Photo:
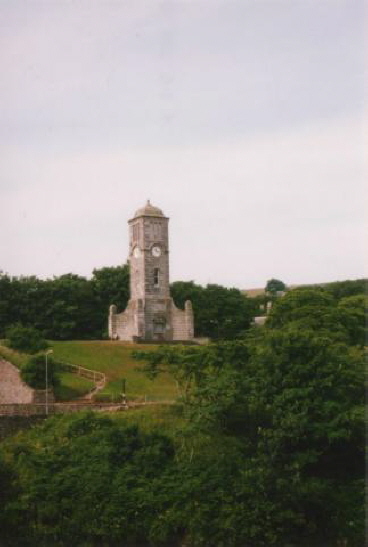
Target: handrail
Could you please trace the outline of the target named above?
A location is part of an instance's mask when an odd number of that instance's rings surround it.
[[[70,372],[75,372],[79,375],[88,379],[93,379],[94,383],[105,384],[106,382],[106,377],[105,373],[104,373],[83,367],[82,366],[64,362],[59,362],[63,370],[68,370],[68,368]]]

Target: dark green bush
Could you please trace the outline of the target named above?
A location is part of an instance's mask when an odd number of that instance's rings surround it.
[[[16,350],[27,353],[34,354],[49,347],[47,341],[43,338],[41,333],[36,329],[32,327],[27,327],[17,324],[10,327],[6,330],[6,335],[9,347]]]
[[[26,364],[22,367],[21,374],[22,380],[35,389],[45,389],[46,381],[46,357],[43,353],[30,358]],[[56,371],[59,369],[58,365],[49,355],[48,360],[48,386],[54,388],[60,385],[60,381]]]

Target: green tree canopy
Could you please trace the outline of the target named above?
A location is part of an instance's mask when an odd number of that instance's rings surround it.
[[[268,496],[277,501],[278,510],[285,515],[283,524],[291,534],[309,530],[311,544],[313,535],[325,537],[326,544],[340,534],[354,541],[362,534],[362,486],[364,474],[364,421],[363,354],[361,350],[351,347],[325,332],[302,328],[290,324],[285,327],[252,331],[244,341],[228,342],[200,348],[162,348],[154,354],[146,353],[147,370],[154,375],[161,370],[170,369],[182,387],[185,403],[191,420],[201,431],[218,432],[241,441],[246,457],[251,459],[256,487],[268,491]],[[279,525],[273,519],[274,528]]]
[[[16,323],[20,323],[26,327],[33,327],[38,329],[44,337],[57,340],[99,338],[106,334],[108,309],[112,303],[116,303],[120,309],[124,308],[129,297],[129,274],[128,265],[113,267],[109,267],[94,270],[92,279],[88,280],[84,277],[69,273],[52,279],[40,280],[33,276],[27,277],[13,277],[0,273],[0,335],[4,336],[6,328]]]
[[[39,542],[44,545],[91,545],[99,544],[131,546],[147,542],[154,522],[162,511],[160,498],[161,476],[173,461],[174,449],[171,440],[158,433],[142,433],[134,426],[126,427],[108,418],[86,414],[67,417],[61,421],[55,418],[43,427],[39,428],[35,437],[30,436],[29,440],[8,450],[8,458],[18,473],[23,487],[18,500],[18,511],[27,513],[29,542],[17,544],[33,545]]]
[[[284,291],[286,290],[286,286],[284,282],[280,280],[276,279],[272,279],[268,280],[266,286],[265,291],[270,294],[273,295],[280,291]]]
[[[311,329],[328,333],[329,337],[334,337],[349,344],[355,344],[364,345],[366,338],[365,312],[367,299],[363,294],[344,298],[337,302],[330,292],[322,288],[306,288],[294,289],[281,298],[275,301],[266,322],[267,328],[278,328],[288,325],[294,325],[295,327]]]
[[[249,327],[252,319],[256,312],[257,307],[251,299],[242,294],[240,290],[233,288],[228,288],[214,284],[209,284],[204,288],[192,282],[174,282],[171,286],[171,293],[175,302],[179,307],[183,308],[186,300],[191,300],[194,313],[195,335],[209,337],[213,339],[234,339],[242,335]]]
[[[48,344],[39,331],[32,327],[25,327],[19,324],[17,324],[8,328],[6,331],[7,342],[10,348],[23,352],[33,354],[47,348]]]
[[[25,365],[22,366],[21,373],[22,380],[28,384],[31,387],[35,389],[45,389],[46,381],[46,356],[42,354],[39,354],[30,358]],[[48,356],[47,361],[48,367],[47,365],[48,386],[53,388],[59,385],[60,381],[57,373],[59,368],[58,363],[54,361],[52,357]]]

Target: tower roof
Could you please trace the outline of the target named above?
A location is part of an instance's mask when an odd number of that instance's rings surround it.
[[[157,207],[153,206],[150,202],[150,200],[147,200],[147,202],[145,206],[139,209],[135,212],[134,217],[135,218],[143,216],[164,217],[162,210]]]

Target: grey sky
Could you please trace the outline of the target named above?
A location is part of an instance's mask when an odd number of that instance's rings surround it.
[[[315,282],[364,276],[363,107],[363,48],[364,0],[278,0],[86,1],[24,1],[0,2],[0,66],[2,77],[0,100],[1,269],[13,275],[34,274],[42,277],[71,272],[89,276],[94,268],[126,262],[128,244],[127,221],[148,197],[170,217],[171,280],[192,279],[199,283],[213,282],[244,288],[263,285],[272,276],[290,283]]]

